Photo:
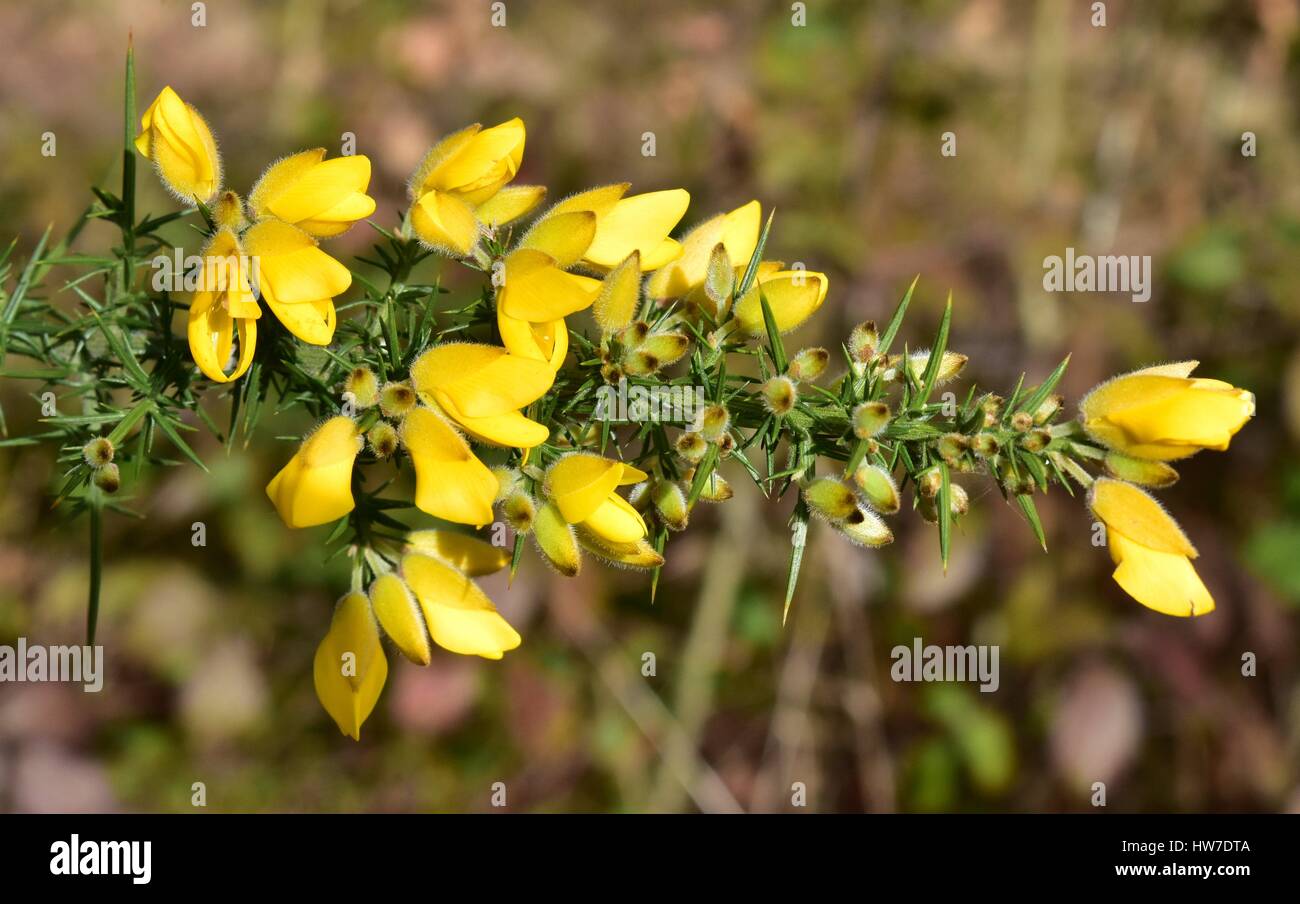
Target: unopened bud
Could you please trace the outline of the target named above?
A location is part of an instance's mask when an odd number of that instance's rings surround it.
[[[733,497],[734,493],[729,483],[715,469],[705,481],[699,497],[700,501],[715,503],[725,502]],[[695,470],[691,469],[685,476],[685,482],[690,485],[693,481]]]
[[[399,442],[398,434],[395,428],[387,422],[379,421],[367,433],[367,439],[371,449],[375,456],[380,459],[387,459],[396,452]]]
[[[1046,448],[1052,439],[1051,433],[1047,429],[1038,428],[1032,430],[1023,437],[1020,443],[1021,447],[1030,452],[1039,452]]]
[[[626,349],[636,349],[648,337],[650,328],[648,323],[643,320],[637,320],[630,324],[618,334],[619,341]]]
[[[873,509],[883,514],[893,514],[899,511],[901,503],[898,487],[891,474],[881,467],[870,464],[863,464],[854,472],[853,480],[863,498]]]
[[[791,359],[787,368],[787,376],[796,381],[816,381],[822,374],[828,365],[830,356],[826,348],[812,347],[801,350]]]
[[[950,465],[954,464],[959,460],[969,447],[969,438],[959,433],[947,433],[937,441],[937,450],[940,456]]]
[[[539,550],[548,561],[563,575],[573,577],[579,572],[581,564],[581,556],[572,526],[566,522],[554,503],[548,503],[537,510],[533,523],[532,535]]]
[[[969,498],[968,494],[963,487],[955,483],[951,483],[949,488],[950,502],[950,510],[952,514],[958,516],[966,514],[969,508]]]
[[[643,377],[652,375],[663,365],[660,359],[654,355],[644,350],[636,350],[626,356],[623,363],[623,371],[629,376],[638,376]]]
[[[498,483],[498,490],[494,502],[502,501],[518,489],[522,480],[522,475],[518,470],[502,465],[498,465],[491,468],[492,473]]]
[[[102,468],[113,461],[115,452],[112,442],[107,437],[96,437],[88,442],[83,446],[82,453],[83,458],[88,465],[95,468]]]
[[[764,404],[768,411],[775,415],[783,415],[792,410],[797,399],[797,389],[793,380],[787,376],[779,375],[771,378],[765,382],[761,388],[761,392]]]
[[[869,363],[874,356],[879,343],[879,334],[874,321],[867,321],[853,328],[846,343],[851,357],[861,363]]]
[[[610,385],[618,384],[626,375],[622,367],[617,364],[611,363],[607,363],[601,366],[601,375],[603,380]]]
[[[1035,424],[1040,425],[1048,423],[1056,414],[1061,408],[1064,402],[1064,397],[1059,394],[1051,394],[1042,402],[1034,413],[1034,418]]]
[[[711,313],[716,320],[720,320],[730,307],[735,281],[735,270],[724,243],[718,243],[711,252],[707,267],[704,287],[705,295],[711,303]]]
[[[723,434],[718,440],[717,444],[719,452],[719,458],[723,460],[729,458],[734,451],[735,447],[735,440],[734,435],[728,432]]]
[[[956,378],[965,367],[969,359],[966,355],[946,350],[942,355],[935,380],[934,386],[942,385]],[[930,360],[930,351],[922,350],[911,354],[908,363],[909,369],[915,379],[919,382],[928,368]]]
[[[859,405],[853,410],[851,418],[853,430],[856,437],[860,439],[868,439],[877,435],[888,425],[890,418],[890,411],[888,405],[881,401],[869,401]]]
[[[972,450],[979,456],[983,458],[991,458],[1000,451],[1000,442],[994,433],[982,432],[972,437],[970,443]]]
[[[93,476],[95,486],[104,492],[110,494],[116,493],[120,487],[120,473],[117,465],[110,462],[96,469]]]
[[[892,532],[886,523],[872,512],[857,508],[847,517],[833,524],[843,535],[856,544],[871,548],[877,548],[892,542],[894,538]]]
[[[513,491],[505,500],[502,511],[506,521],[516,533],[525,534],[531,532],[536,516],[537,509],[534,501],[530,495],[521,491]]]
[[[1028,412],[1019,411],[1012,415],[1011,424],[1012,428],[1018,432],[1022,433],[1026,433],[1034,426],[1033,417]]]
[[[676,441],[675,447],[678,454],[688,462],[697,463],[702,459],[707,451],[708,445],[700,433],[693,431],[683,433]]]
[[[382,413],[387,417],[398,419],[403,417],[415,407],[417,400],[415,392],[407,382],[388,382],[381,388],[379,402]]]
[[[943,478],[938,468],[930,468],[916,478],[916,483],[919,491],[923,497],[932,498],[938,494],[942,486]]]
[[[851,488],[840,480],[828,477],[822,477],[811,481],[803,490],[804,499],[814,512],[831,521],[838,521],[848,517],[859,508],[856,495]]]
[[[1002,397],[995,394],[986,394],[980,400],[979,405],[984,414],[984,427],[992,426],[1000,420],[1004,401]]]
[[[1135,458],[1112,451],[1107,453],[1104,462],[1105,469],[1110,475],[1136,484],[1157,488],[1167,487],[1176,482],[1179,476],[1176,470],[1167,462]]]
[[[717,443],[728,430],[730,425],[730,414],[725,407],[715,404],[710,404],[701,410],[695,421],[695,427],[705,440]]]
[[[676,332],[663,332],[649,335],[640,346],[639,351],[644,354],[653,356],[658,362],[659,367],[667,366],[676,362],[689,350],[689,340],[683,334]]]
[[[379,386],[377,378],[370,368],[363,366],[358,366],[351,371],[346,378],[344,388],[345,392],[351,393],[355,406],[360,409],[370,408],[376,403],[378,394]]]
[[[672,481],[660,480],[655,483],[651,492],[654,506],[664,524],[671,530],[682,531],[687,525],[689,516],[686,497],[679,485]]]

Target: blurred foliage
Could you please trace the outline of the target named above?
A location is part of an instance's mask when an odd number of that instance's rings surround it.
[[[824,314],[791,341],[825,344],[865,317],[882,318],[916,272],[915,342],[933,334],[949,286],[956,299],[951,345],[981,363],[981,385],[1004,385],[1074,354],[1062,388],[1073,401],[1104,376],[1160,360],[1201,358],[1202,371],[1256,391],[1260,412],[1225,455],[1191,461],[1167,501],[1203,553],[1199,565],[1219,610],[1192,623],[1145,612],[1114,587],[1079,501],[1055,497],[1042,506],[1049,556],[996,496],[974,499],[944,578],[926,525],[910,525],[893,548],[867,554],[816,528],[789,625],[779,622],[789,508],[748,496],[711,511],[676,546],[653,607],[643,579],[593,568],[571,582],[525,567],[513,585],[485,583],[526,643],[499,664],[441,656],[425,671],[395,660],[389,690],[358,745],[344,741],[319,710],[310,687],[311,655],[346,576],[321,561],[319,537],[284,532],[260,489],[285,456],[271,428],[247,448],[199,447],[213,474],[178,467],[133,493],[147,521],[108,518],[102,637],[109,671],[104,694],[50,684],[0,686],[0,809],[187,809],[201,780],[210,810],[489,810],[492,782],[506,782],[510,810],[787,809],[801,781],[811,810],[1087,810],[1093,781],[1106,781],[1108,808],[1127,811],[1300,809],[1300,457],[1300,214],[1300,11],[1288,0],[1109,3],[1106,28],[1089,25],[1089,4],[1008,0],[909,3],[808,1],[806,27],[792,26],[788,4],[633,3],[507,3],[507,27],[492,27],[487,3],[313,2],[208,4],[207,26],[192,27],[188,2],[60,2],[0,6],[4,233],[29,251],[49,221],[59,230],[82,211],[87,185],[116,177],[120,63],[128,30],[134,33],[142,98],[170,82],[215,124],[233,181],[251,183],[254,163],[353,133],[375,163],[374,192],[386,216],[401,206],[403,179],[436,137],[466,123],[522,115],[530,130],[523,182],[545,182],[556,197],[583,186],[630,178],[640,191],[679,185],[692,191],[691,222],[757,196],[777,212],[773,256],[797,247],[833,281]],[[0,641],[80,642],[86,539],[49,506],[54,450],[23,446],[0,451]],[[1154,256],[1153,299],[1043,293],[1042,259],[1066,248]],[[890,682],[890,648],[920,635],[928,643],[999,643],[1001,689]],[[0,385],[11,436],[39,429],[33,383]],[[142,180],[141,210],[171,209],[154,180]],[[333,247],[359,252],[372,238],[359,227]],[[192,522],[208,524],[208,546],[190,546]],[[39,154],[44,131],[57,134],[57,157]],[[959,154],[940,157],[941,133],[952,131]],[[1258,656],[1258,677],[1241,676],[1245,651]],[[88,246],[111,238],[97,223],[81,237]],[[1256,133],[1258,156],[1241,156],[1244,131]],[[642,676],[643,653],[655,653],[656,675]],[[655,133],[656,156],[641,156],[646,131]]]

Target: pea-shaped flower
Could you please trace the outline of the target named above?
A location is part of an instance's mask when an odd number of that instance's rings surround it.
[[[313,668],[315,690],[320,702],[344,734],[358,741],[361,726],[371,713],[386,681],[388,669],[377,624],[366,595],[359,592],[352,592],[343,597],[337,605],[328,631],[316,650]]]
[[[328,523],[348,514],[355,507],[351,489],[351,479],[354,460],[364,444],[354,420],[338,415],[327,421],[305,439],[298,451],[267,485],[266,492],[286,525],[291,528],[302,528]]]
[[[221,162],[211,130],[196,109],[185,103],[169,85],[164,88],[142,115],[141,131],[135,140],[135,147],[140,154],[153,162],[163,183],[182,200],[191,203],[209,201],[222,186]]]
[[[590,453],[573,453],[562,458],[550,468],[545,481],[547,493],[566,522],[583,527],[610,544],[633,544],[646,536],[647,528],[642,516],[616,491],[619,486],[635,484],[647,480],[647,474],[634,467]]]

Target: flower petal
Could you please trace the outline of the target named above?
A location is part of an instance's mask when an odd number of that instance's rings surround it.
[[[476,584],[459,571],[427,555],[412,553],[403,557],[401,565],[403,574],[419,601],[432,639],[441,647],[455,653],[499,660],[505,652],[517,648],[521,642],[520,636],[496,610],[491,601]]]
[[[356,424],[349,417],[337,416],[327,421],[307,438],[297,452],[266,487],[266,492],[286,525],[292,528],[301,528],[327,523],[345,515],[355,507],[351,491],[351,477],[354,460],[362,445]]]
[[[315,690],[322,705],[345,735],[359,741],[361,726],[371,713],[386,681],[387,667],[376,623],[365,594],[349,593],[336,606],[329,630],[316,650],[313,668]]]
[[[470,535],[447,530],[423,530],[410,533],[407,538],[408,545],[417,551],[430,555],[471,577],[495,573],[509,564],[511,556],[509,551]]]
[[[390,572],[381,575],[374,580],[369,589],[369,596],[372,609],[384,632],[407,658],[420,665],[428,665],[432,657],[432,650],[421,610],[406,584],[400,577]]]
[[[601,288],[601,281],[566,272],[558,267],[551,256],[535,249],[520,249],[506,256],[504,282],[498,291],[497,305],[509,316],[532,322],[544,322],[556,320],[585,309],[594,302]]]
[[[431,394],[439,390],[450,398],[459,414],[469,417],[487,417],[521,409],[544,395],[554,382],[554,371],[543,361],[511,354],[505,348],[475,343],[443,343],[424,352],[411,367],[411,381],[418,392]]]
[[[546,476],[546,490],[567,522],[574,523],[584,521],[600,507],[619,485],[624,473],[624,465],[620,462],[590,453],[577,452],[564,456],[551,467]]]
[[[416,474],[415,505],[424,512],[447,521],[482,526],[493,520],[492,506],[499,487],[497,478],[472,452],[463,438],[437,414],[427,408],[416,408],[407,415],[401,427],[401,437],[412,459]]]
[[[610,493],[596,510],[580,523],[606,542],[614,544],[626,544],[635,543],[646,536],[647,528],[642,516],[624,499],[615,493]]]
[[[672,258],[662,259],[676,244],[665,246],[665,241],[687,210],[690,200],[690,194],[682,189],[671,189],[621,198],[609,212],[600,217],[595,236],[585,254],[585,259],[598,266],[608,268],[616,266],[636,250],[642,256],[642,269],[649,271],[664,265]]]
[[[467,203],[460,199],[439,191],[430,191],[420,197],[410,210],[411,224],[420,239],[433,247],[460,256],[468,255],[478,241],[479,226],[473,210]]]
[[[1151,495],[1132,484],[1109,478],[1099,478],[1093,484],[1089,501],[1092,512],[1106,524],[1108,534],[1119,533],[1131,540],[1153,550],[1195,558],[1198,553],[1179,526]]]
[[[1111,553],[1117,564],[1113,577],[1125,592],[1145,606],[1164,614],[1183,617],[1207,614],[1216,608],[1213,599],[1186,556],[1173,553],[1157,551],[1127,538],[1123,534],[1113,533],[1107,538]]]

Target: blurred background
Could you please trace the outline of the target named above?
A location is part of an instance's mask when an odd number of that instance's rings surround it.
[[[245,451],[200,446],[213,473],[177,466],[130,490],[144,521],[109,516],[101,635],[108,671],[102,694],[66,685],[0,685],[0,811],[190,810],[193,782],[204,782],[210,811],[487,811],[500,781],[513,811],[790,810],[796,782],[812,811],[1090,811],[1093,782],[1105,782],[1107,809],[1126,811],[1300,811],[1300,299],[1300,13],[1290,0],[1107,1],[1103,28],[1085,0],[859,3],[808,0],[802,27],[788,2],[701,4],[683,0],[591,4],[505,0],[505,27],[493,27],[490,2],[210,2],[201,28],[188,1],[86,2],[0,5],[1,238],[29,251],[48,222],[64,230],[89,201],[88,186],[117,180],[123,53],[134,33],[141,108],[167,83],[203,112],[220,141],[229,185],[244,192],[271,159],[352,133],[373,164],[379,223],[396,221],[406,178],[435,139],[466,124],[523,116],[530,131],[521,182],[548,184],[552,195],[626,179],[639,191],[684,186],[694,198],[685,225],[756,197],[777,213],[769,255],[831,274],[823,312],[788,342],[834,346],[856,321],[886,318],[912,276],[922,274],[905,339],[928,344],[949,288],[956,298],[951,346],[973,358],[964,378],[1005,393],[1025,368],[1034,382],[1072,351],[1063,387],[1072,403],[1105,376],[1160,361],[1199,358],[1202,372],[1255,391],[1259,413],[1224,454],[1199,454],[1162,498],[1203,553],[1197,565],[1219,608],[1194,622],[1150,613],[1116,588],[1081,501],[1058,491],[1039,503],[1051,550],[1043,555],[1017,512],[976,479],[945,578],[932,525],[900,516],[895,546],[863,552],[816,525],[789,624],[780,624],[791,500],[765,502],[735,463],[724,469],[738,496],[701,512],[674,542],[654,606],[644,576],[590,566],[575,580],[556,578],[530,552],[512,588],[499,576],[482,583],[526,641],[499,664],[442,654],[423,670],[392,654],[388,685],[358,744],[342,737],[313,697],[311,656],[347,579],[340,561],[322,565],[323,530],[285,531],[261,491],[291,449],[271,438],[303,426],[283,423]],[[0,643],[82,643],[87,572],[85,520],[69,523],[50,507],[53,448],[0,449]],[[1152,255],[1153,298],[1043,293],[1043,259],[1073,245],[1080,253]],[[919,636],[927,643],[1000,645],[1001,688],[891,682],[889,649]],[[36,383],[0,384],[12,436],[37,429]],[[365,251],[373,233],[360,226],[330,246],[338,256]],[[146,168],[139,209],[174,209]],[[82,234],[79,248],[106,248],[115,236],[99,224]],[[194,521],[206,522],[208,547],[190,545]],[[43,132],[57,134],[57,157],[40,155]],[[940,156],[943,132],[955,134],[957,156]],[[1258,657],[1258,676],[1242,677],[1244,653]],[[1244,132],[1255,134],[1257,156],[1242,156]],[[655,653],[656,675],[642,676],[644,653]]]

